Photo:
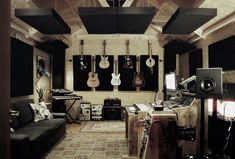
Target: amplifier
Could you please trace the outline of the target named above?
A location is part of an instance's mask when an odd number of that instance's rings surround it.
[[[102,120],[102,109],[103,109],[102,105],[98,104],[92,104],[91,107],[91,119],[94,120]]]
[[[91,120],[91,104],[89,103],[81,103],[80,108],[80,120],[87,120],[87,121]]]
[[[121,106],[104,106],[103,109],[103,119],[106,120],[121,120],[121,110],[122,110]]]
[[[121,106],[121,100],[118,98],[108,98],[104,99],[104,106]]]

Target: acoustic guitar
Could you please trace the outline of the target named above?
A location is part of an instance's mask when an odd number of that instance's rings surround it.
[[[99,67],[103,69],[105,69],[109,67],[110,65],[109,61],[108,60],[108,55],[107,57],[105,51],[106,53],[106,40],[104,40],[103,43],[103,47],[104,47],[103,51],[103,55],[101,55],[101,59],[99,63]]]
[[[115,60],[115,69],[114,73],[111,74],[112,78],[111,80],[111,84],[114,86],[119,86],[121,83],[120,77],[120,73],[118,73],[117,68],[117,62],[119,61]]]
[[[146,61],[146,65],[150,68],[154,66],[155,65],[155,61],[152,57],[152,42],[151,44],[149,40],[148,43],[148,51],[149,57]]]
[[[94,88],[99,86],[100,82],[98,78],[98,73],[95,73],[94,69],[95,65],[94,62],[95,64],[95,59],[93,55],[92,57],[91,68],[91,72],[89,72],[88,77],[87,83],[88,87]]]
[[[132,69],[133,68],[133,64],[132,61],[129,56],[129,40],[126,40],[127,56],[126,54],[125,59],[123,66],[123,68],[128,69]]]
[[[144,77],[143,76],[143,72],[140,71],[140,57],[137,57],[137,70],[134,75],[133,82],[132,80],[132,85],[135,87],[144,87],[145,83]]]
[[[80,61],[78,66],[76,67],[80,70],[85,70],[87,67],[87,63],[84,57],[83,56],[83,52],[84,40],[80,40]]]

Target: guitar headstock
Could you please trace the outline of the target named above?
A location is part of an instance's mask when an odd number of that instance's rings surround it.
[[[129,40],[126,40],[126,44],[128,47],[129,43]]]
[[[106,43],[106,40],[103,40],[103,44],[105,47]]]
[[[80,40],[80,45],[84,45],[84,40]]]
[[[152,47],[152,43],[149,39],[148,41],[148,46],[149,48]]]

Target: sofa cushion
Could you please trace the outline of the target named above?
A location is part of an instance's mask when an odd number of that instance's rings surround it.
[[[37,122],[33,122],[27,125],[27,127],[34,127],[32,128],[37,127],[50,127],[53,131],[58,129],[62,127],[65,127],[66,121],[65,119],[61,118],[57,118],[55,119],[50,119]]]
[[[31,127],[27,125],[28,126],[26,126],[22,128],[17,129],[15,132],[15,133],[20,134],[24,134],[29,136],[29,140],[32,141],[45,140],[46,137],[47,139],[48,135],[52,135],[52,129],[49,127],[39,126]]]
[[[16,119],[16,121],[14,121],[14,128],[18,128],[23,126],[33,121],[34,118],[33,115],[32,111],[29,104],[30,103],[35,102],[31,99],[28,99],[28,100],[12,103],[12,106],[14,110],[19,111],[19,115]]]

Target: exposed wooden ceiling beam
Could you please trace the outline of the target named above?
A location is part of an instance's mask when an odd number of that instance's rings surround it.
[[[31,28],[28,30],[28,35],[25,37],[27,38],[31,37],[37,33],[39,32],[36,30],[37,29]]]
[[[27,38],[30,38],[34,40],[39,42],[43,42],[43,40],[39,37],[34,34],[38,33],[37,29],[36,31],[33,35],[31,32],[31,36],[29,30],[25,29],[25,27],[23,27],[15,21],[12,21],[11,24],[11,28],[23,34],[25,34],[23,35]]]
[[[93,34],[83,35],[79,34],[76,39],[142,39],[157,40],[157,37],[155,35],[151,35],[137,34]]]
[[[233,13],[227,16],[216,23],[209,27],[204,30],[202,35],[198,37],[191,39],[190,42],[195,42],[200,39],[204,37],[205,39],[206,37],[206,36],[219,29],[233,22],[235,22],[235,12],[233,12]]]
[[[98,1],[102,7],[110,7],[106,0],[98,0]]]
[[[82,3],[82,1],[75,1],[65,0],[65,1],[68,6],[69,7],[64,7],[60,12],[61,14],[65,14],[69,12],[75,8],[81,5]]]
[[[134,1],[135,0],[126,0],[122,6],[123,7],[130,7]]]

